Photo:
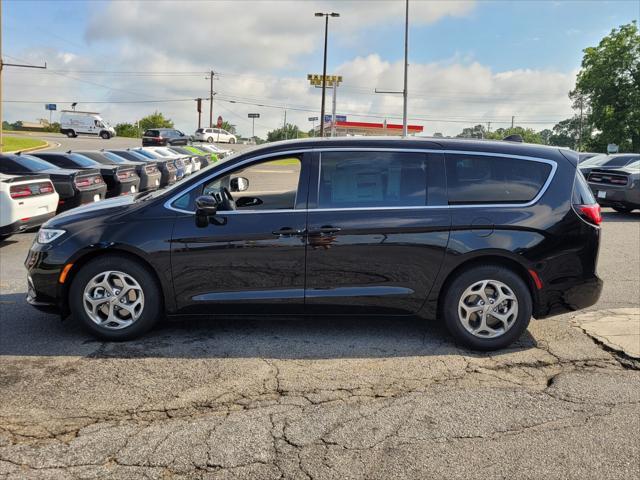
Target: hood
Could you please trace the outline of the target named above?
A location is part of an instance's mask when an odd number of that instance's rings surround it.
[[[59,214],[47,222],[44,227],[47,228],[62,228],[66,225],[83,221],[91,220],[107,216],[119,214],[128,211],[135,205],[141,205],[134,201],[135,195],[125,195],[80,206]]]

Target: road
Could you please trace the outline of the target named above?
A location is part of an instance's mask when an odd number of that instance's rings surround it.
[[[488,354],[475,353],[459,347],[437,323],[380,319],[217,320],[165,324],[141,340],[125,343],[109,343],[93,340],[74,323],[34,311],[23,300],[26,283],[22,262],[34,234],[22,234],[0,244],[0,478],[281,478],[294,479],[555,478],[574,479],[639,478],[640,472],[640,372],[638,364],[608,352],[570,323],[574,314],[534,322],[513,349]],[[592,310],[640,305],[640,216],[605,212],[599,270],[605,281],[604,296]]]
[[[115,137],[108,140],[104,140],[98,137],[88,136],[79,136],[75,138],[69,138],[61,134],[49,133],[38,133],[37,137],[47,141],[51,146],[48,151],[88,150],[113,149],[141,147],[141,140],[136,138],[120,137]],[[249,147],[248,145],[238,144],[215,144],[222,148],[236,151],[240,151]]]

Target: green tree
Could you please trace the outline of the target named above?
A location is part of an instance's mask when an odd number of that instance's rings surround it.
[[[129,137],[136,138],[141,136],[140,129],[136,125],[129,123],[120,123],[115,126],[116,135],[122,137]]]
[[[492,132],[487,132],[484,138],[496,140],[501,140],[510,135],[520,135],[526,143],[542,144],[543,142],[540,133],[530,128],[525,128],[520,126],[516,126],[513,128],[499,128]]]
[[[636,21],[616,28],[601,40],[597,47],[590,47],[585,49],[580,71],[577,76],[576,87],[570,94],[575,107],[588,107],[590,120],[597,132],[586,142],[589,148],[596,151],[605,151],[607,143],[617,143],[622,151],[640,152],[640,35]]]
[[[157,111],[139,120],[138,124],[141,131],[145,132],[144,131],[151,128],[174,128],[174,123],[170,119],[163,117],[165,116],[161,113]]]
[[[297,125],[290,124],[286,124],[286,126],[271,131],[267,133],[267,141],[270,142],[288,139],[302,138],[306,138],[308,136],[306,132],[301,132]]]
[[[484,125],[479,124],[472,127],[464,128],[462,132],[455,137],[459,138],[485,138],[487,132]]]
[[[545,129],[539,132],[543,144],[548,145],[550,144],[550,139],[554,132],[550,129]]]
[[[235,125],[230,124],[228,121],[223,121],[222,124],[221,128],[232,134],[236,135],[236,129]]]
[[[589,143],[591,137],[592,127],[589,122],[589,118],[586,114],[582,121],[582,135],[580,132],[580,125],[581,123],[579,115],[573,117],[559,122],[552,129],[552,133],[549,138],[547,144],[555,146],[566,147],[576,150],[585,150],[584,146]]]

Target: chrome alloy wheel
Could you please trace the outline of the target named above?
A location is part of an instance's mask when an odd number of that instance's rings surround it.
[[[466,330],[474,336],[482,338],[496,338],[507,332],[515,323],[518,313],[518,302],[511,288],[499,281],[493,280],[481,280],[468,287],[463,293],[459,301],[458,314],[460,321]]]
[[[93,322],[102,327],[114,330],[125,328],[133,324],[140,316],[144,309],[144,296],[143,291],[138,282],[128,274],[117,271],[105,271],[94,276],[86,285],[83,295],[83,305],[86,313]]]

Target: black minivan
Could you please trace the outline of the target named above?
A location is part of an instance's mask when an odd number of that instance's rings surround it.
[[[49,220],[40,230],[25,262],[28,272],[28,302],[39,308],[73,316],[98,337],[110,340],[132,339],[150,329],[161,317],[221,315],[348,315],[397,317],[416,316],[442,320],[456,339],[475,349],[488,350],[506,347],[521,336],[530,320],[588,307],[597,302],[603,285],[596,272],[600,234],[600,210],[577,167],[578,156],[575,152],[530,144],[453,139],[359,138],[293,140],[264,145],[238,154],[161,191],[119,198],[76,209]]]

